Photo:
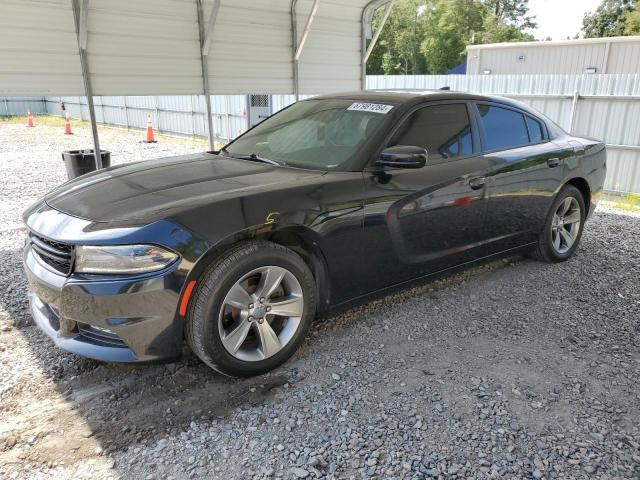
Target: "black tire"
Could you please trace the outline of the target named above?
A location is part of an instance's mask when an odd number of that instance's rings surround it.
[[[560,191],[556,197],[548,213],[543,230],[540,234],[538,242],[532,253],[534,258],[549,263],[556,263],[568,260],[574,253],[580,242],[583,231],[586,216],[584,199],[581,192],[575,187],[571,185],[565,185]],[[569,198],[574,198],[579,208],[580,222],[573,245],[565,251],[558,251],[553,244],[553,227],[554,217],[560,206]]]
[[[299,255],[283,246],[269,242],[255,240],[238,244],[213,261],[198,281],[187,315],[185,327],[185,334],[187,342],[195,354],[206,364],[222,374],[234,377],[248,377],[262,374],[274,369],[290,358],[301,345],[309,329],[316,312],[316,284],[309,268]],[[299,283],[302,290],[303,312],[297,329],[288,342],[274,355],[261,360],[249,361],[242,360],[231,354],[224,346],[218,324],[220,314],[225,297],[231,288],[248,273],[263,266],[276,266],[284,268],[292,274]]]

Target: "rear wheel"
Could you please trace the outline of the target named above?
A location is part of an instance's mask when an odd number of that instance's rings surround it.
[[[561,189],[552,206],[547,217],[544,228],[540,235],[539,241],[534,253],[538,259],[549,262],[560,262],[569,259],[578,247],[582,234],[586,215],[584,200],[580,191],[572,185],[566,185]]]
[[[187,340],[195,354],[208,365],[221,373],[232,376],[248,376],[259,375],[275,368],[290,358],[303,341],[315,314],[315,285],[313,277],[307,265],[296,253],[279,245],[263,241],[253,241],[238,245],[218,259],[210,266],[198,284],[187,318],[186,329]]]

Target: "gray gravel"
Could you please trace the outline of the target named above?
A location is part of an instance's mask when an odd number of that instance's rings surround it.
[[[290,478],[640,478],[640,236],[640,216],[602,207],[588,224],[577,256],[564,264],[548,265],[517,257],[489,263],[373,302],[316,324],[302,350],[287,364],[271,374],[243,381],[218,377],[191,356],[175,364],[135,367],[100,364],[59,351],[29,323],[19,253],[24,232],[3,228],[19,226],[19,213],[27,203],[61,180],[57,138],[47,147],[37,147],[23,139],[15,144],[13,127],[0,126],[0,164],[3,231],[0,238],[4,269],[0,289],[0,478]],[[136,137],[117,132],[106,143],[124,161],[186,151],[194,147],[166,140],[154,147],[135,143]]]
[[[66,181],[66,173],[61,157],[61,152],[67,150],[93,148],[89,125],[74,126],[73,135],[63,135],[64,127],[38,125],[34,128],[27,128],[21,124],[4,123],[0,119],[0,164],[2,168],[0,180],[0,197],[2,201],[2,209],[0,213],[0,232],[12,228],[19,228],[21,224],[20,216],[25,207],[35,201],[50,189]],[[206,149],[206,142],[161,136],[158,143],[152,144],[140,143],[144,138],[144,132],[104,127],[99,129],[100,148],[112,152],[111,159],[112,165],[161,157],[202,151]]]

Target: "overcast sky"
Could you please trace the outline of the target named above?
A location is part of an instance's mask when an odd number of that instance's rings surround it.
[[[554,40],[563,40],[568,36],[572,38],[579,32],[582,26],[583,15],[587,12],[594,11],[603,0],[529,0],[530,13],[536,16],[536,20],[538,24],[538,28],[532,32],[536,39],[544,39],[549,36]]]

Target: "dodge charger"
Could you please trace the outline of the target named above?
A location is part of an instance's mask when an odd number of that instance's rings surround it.
[[[33,321],[62,349],[101,361],[146,362],[178,358],[186,345],[208,366],[229,376],[255,376],[281,365],[299,348],[314,318],[374,295],[500,255],[522,252],[549,263],[570,259],[578,246],[584,227],[602,192],[605,173],[606,149],[600,141],[572,136],[536,111],[514,100],[446,91],[412,92],[381,92],[369,91],[317,97],[296,103],[265,120],[218,151],[115,166],[79,177],[56,188],[24,213],[28,234],[23,255]]]

